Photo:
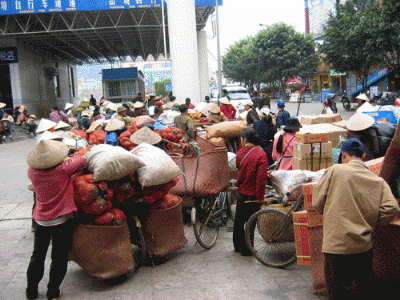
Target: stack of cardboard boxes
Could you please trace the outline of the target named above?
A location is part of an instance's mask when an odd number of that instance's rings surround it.
[[[333,165],[332,148],[332,143],[329,139],[328,134],[307,134],[297,134],[297,138],[294,144],[293,153],[293,169],[316,171],[328,168]]]

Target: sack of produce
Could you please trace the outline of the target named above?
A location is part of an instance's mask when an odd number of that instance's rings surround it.
[[[114,197],[118,203],[123,203],[123,202],[132,198],[136,196],[140,199],[139,194],[141,197],[141,187],[138,181],[136,172],[135,172],[118,180],[109,183],[112,187],[114,191]]]
[[[90,172],[94,174],[93,181],[103,181],[101,180],[110,181],[117,180],[127,175],[146,165],[141,159],[141,158],[118,146],[113,146],[105,144],[93,146],[86,154],[87,160],[86,165]]]
[[[164,198],[173,187],[177,184],[179,180],[178,178],[174,178],[173,180],[164,184],[146,187],[144,187],[142,191],[143,193],[143,198],[147,203],[152,204],[159,201],[159,200]]]
[[[87,205],[94,201],[94,200],[102,195],[105,201],[107,196],[106,192],[108,187],[107,182],[103,181],[97,182],[95,183],[93,179],[93,174],[87,174],[77,177],[74,181],[74,199],[77,206]]]
[[[205,128],[207,133],[208,139],[216,137],[237,137],[241,136],[241,133],[248,128],[246,122],[242,121],[225,121]]]
[[[72,242],[72,247],[70,253],[70,259],[78,264],[84,271],[93,276],[104,280],[112,278],[134,271],[135,267],[135,263],[132,256],[131,249],[131,245],[129,229],[126,222],[120,226],[100,226],[79,224],[73,233]]]
[[[84,131],[75,129],[72,129],[69,131],[76,135],[82,137],[80,138],[88,139],[88,135]]]
[[[135,121],[137,127],[140,128],[144,125],[147,124],[151,125],[155,124],[156,121],[151,117],[147,115],[143,115],[132,119]]]
[[[179,198],[179,203],[172,207],[165,209],[151,209],[148,213],[145,223],[143,225],[143,232],[148,252],[152,256],[164,256],[177,250],[186,245],[187,241],[184,235],[183,219],[182,212],[181,201]]]
[[[181,174],[181,170],[179,168],[166,152],[156,147],[149,144],[143,143],[133,149],[131,153],[140,159],[144,164],[141,168],[137,170],[138,175],[138,179],[142,187],[146,187],[163,184],[169,182]]]
[[[272,185],[278,194],[282,196],[284,202],[295,200],[302,195],[301,185],[307,182],[307,177],[303,170],[278,170],[276,171],[272,171],[270,174]]]
[[[118,139],[121,146],[125,149],[129,151],[130,151],[136,147],[136,143],[135,145],[130,139],[131,136],[137,131],[138,131],[138,127],[136,126],[136,122],[132,121],[132,122],[129,128],[120,135]]]
[[[155,131],[164,139],[175,143],[179,143],[183,137],[183,135],[182,130],[176,127],[170,126],[170,127],[163,129]]]
[[[169,153],[174,162],[178,165],[182,172],[182,175],[180,175],[178,184],[171,189],[170,193],[179,196],[188,195],[205,196],[217,194],[227,188],[230,184],[228,161],[227,151],[226,147],[215,147],[211,150],[204,151],[208,147],[202,147],[199,142],[202,151],[199,156],[196,153],[185,155],[178,153]]]
[[[126,217],[123,211],[117,208],[114,208],[97,217],[94,222],[96,224],[94,225],[113,226],[119,226],[123,225],[126,220]]]
[[[74,152],[74,156],[85,156],[88,151],[94,146],[92,145],[90,145],[85,148],[78,151]]]
[[[102,130],[96,130],[90,134],[88,140],[89,144],[93,145],[104,144],[105,142],[105,140],[106,132]]]
[[[182,201],[181,198],[175,195],[170,194],[166,194],[165,196],[158,201],[152,205],[151,204],[151,209],[165,209],[173,207],[177,205]]]

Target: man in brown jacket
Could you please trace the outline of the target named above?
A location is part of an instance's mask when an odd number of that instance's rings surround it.
[[[174,122],[175,126],[181,129],[183,133],[183,140],[187,141],[194,140],[195,138],[195,129],[194,127],[192,118],[188,116],[188,106],[184,104],[183,104],[179,106],[180,115],[174,118]]]
[[[323,240],[322,251],[325,257],[325,273],[329,295],[329,299],[372,299],[376,288],[372,266],[372,243],[371,236],[376,225],[388,225],[399,213],[399,205],[394,197],[388,184],[382,179],[369,170],[362,160],[365,156],[362,142],[356,139],[349,139],[343,145],[339,160],[340,164],[331,167],[314,188],[312,204],[319,213],[323,214]]]

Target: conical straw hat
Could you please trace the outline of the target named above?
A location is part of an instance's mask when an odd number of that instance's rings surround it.
[[[119,120],[114,118],[112,118],[108,123],[105,128],[105,131],[109,132],[114,131],[115,131],[124,127],[125,127],[125,122]]]
[[[223,104],[229,105],[230,103],[229,99],[226,97],[224,97],[220,99],[219,98],[219,102]]]
[[[54,129],[55,130],[64,128],[68,128],[72,126],[62,121],[59,121]]]
[[[90,126],[88,130],[86,130],[86,133],[89,134],[95,131],[98,127],[102,127],[102,123],[98,121],[94,121]]]
[[[74,105],[71,103],[66,103],[64,110],[66,110],[72,108]]]
[[[50,120],[43,118],[42,118],[37,128],[36,133],[41,133],[54,127],[58,124]]]
[[[67,145],[61,142],[53,140],[40,140],[35,146],[28,155],[27,160],[28,165],[32,168],[39,169],[47,169],[55,166],[61,163],[68,155],[68,149]]]
[[[0,103],[0,109],[5,107],[7,105],[5,103],[1,102]]]
[[[144,107],[144,104],[142,102],[138,101],[134,103],[133,107],[136,108],[140,108]]]
[[[220,109],[216,103],[212,103],[208,105],[207,110],[212,113],[220,113]]]
[[[371,116],[367,114],[361,113],[356,113],[346,122],[346,126],[348,130],[353,131],[361,131],[366,129],[370,127],[375,124],[375,119]]]
[[[42,135],[40,137],[38,142],[42,140],[55,140],[62,141],[63,139],[62,137],[54,133],[48,131],[44,131]]]
[[[144,143],[154,145],[160,142],[161,140],[161,136],[153,131],[148,127],[144,126],[133,134],[130,138],[131,142],[138,145]]]
[[[366,101],[370,101],[370,100],[366,94],[364,93],[363,93],[359,95],[355,98],[357,99]]]

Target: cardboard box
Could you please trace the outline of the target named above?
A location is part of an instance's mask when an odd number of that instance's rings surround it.
[[[371,171],[375,173],[375,174],[379,176],[381,169],[384,157],[379,158],[375,159],[365,162],[365,163]]]
[[[347,137],[348,133],[348,130],[331,124],[316,124],[312,125],[304,125],[296,135],[296,141],[302,143],[310,143],[332,141],[332,147],[336,147],[340,140],[340,137],[343,136]]]
[[[342,120],[342,118],[340,114],[319,114],[321,115],[304,116],[300,116],[299,119],[300,123],[303,125],[322,124],[327,123],[331,123],[338,122]]]
[[[332,144],[329,140],[329,142],[319,143],[305,144],[297,142],[294,143],[293,151],[294,155],[294,157],[301,159],[305,159],[318,158],[332,158]]]
[[[347,128],[346,121],[344,120],[343,120],[336,122],[332,123],[332,125],[342,128],[347,130]]]
[[[323,223],[323,215],[319,214],[318,212],[314,210],[309,210],[311,211],[307,211],[307,222],[309,226],[320,225],[324,224]]]
[[[301,159],[294,157],[293,158],[293,170],[303,170],[318,171],[322,169],[326,169],[333,165],[333,159],[332,157],[328,158],[321,158],[307,159]]]
[[[293,225],[295,238],[296,252],[297,260],[297,264],[303,266],[311,266],[311,262],[309,242],[308,232],[308,228],[307,211],[293,212]]]
[[[304,202],[304,206],[307,211],[315,211],[314,207],[312,205],[312,197],[314,186],[318,183],[316,182],[309,182],[311,183],[306,183],[302,185],[303,190]]]

